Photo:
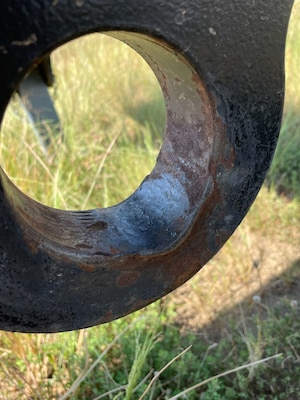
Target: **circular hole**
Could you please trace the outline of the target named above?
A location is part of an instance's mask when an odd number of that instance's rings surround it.
[[[84,210],[98,207],[105,208],[120,202],[134,191],[146,175],[153,169],[161,144],[166,122],[166,107],[160,86],[153,72],[143,58],[123,42],[103,34],[91,34],[72,41],[54,51],[51,55],[51,69],[54,76],[54,83],[52,87],[45,87],[43,76],[48,67],[46,58],[38,73],[36,69],[23,81],[19,91],[9,103],[2,126],[1,162],[8,176],[23,192],[39,202],[58,209]],[[53,101],[55,112],[51,114],[49,99]],[[59,123],[54,119],[59,116]],[[46,76],[51,79],[51,73]]]
[[[90,205],[91,210],[72,212],[45,206],[24,194],[10,181],[5,173],[1,173],[1,179],[6,198],[26,234],[26,240],[33,240],[37,247],[57,257],[58,254],[82,262],[99,262],[99,257],[128,255],[137,253],[150,254],[167,251],[184,237],[200,207],[210,199],[214,192],[215,162],[223,148],[223,125],[216,115],[215,110],[202,81],[195,70],[181,54],[156,38],[141,34],[122,31],[110,31],[109,35],[127,43],[145,58],[155,73],[163,90],[167,115],[166,133],[154,167],[135,192],[129,191],[130,196],[113,207],[107,208],[105,202],[101,205],[96,192],[96,206]],[[72,148],[81,138],[81,129],[76,126],[76,137],[71,142],[63,157],[71,166],[71,174],[65,182],[77,177],[72,169],[78,165],[78,159],[73,157]],[[122,134],[117,131],[103,151],[104,155],[100,161],[95,176],[99,176],[116,143],[120,140]],[[80,85],[73,98],[76,106],[72,109],[71,120],[75,120],[77,111],[84,103],[84,99],[79,96]],[[57,129],[52,142],[57,143],[58,151],[54,155],[61,153],[60,143],[66,144],[68,136],[62,138]],[[120,167],[132,173],[131,156],[130,155]],[[57,194],[60,168],[54,176],[54,193]],[[142,149],[152,148],[145,141],[142,131]],[[122,126],[128,136],[127,118]],[[89,169],[93,162],[88,154],[87,164]],[[88,198],[91,191],[89,186],[83,195]],[[98,104],[101,92],[97,91],[98,95],[93,104]],[[140,140],[134,139],[134,153]],[[144,160],[138,164],[139,171],[144,165]],[[128,147],[128,141],[123,138],[126,151]],[[87,116],[91,115],[90,107],[87,107]],[[119,153],[116,158],[116,163],[122,158]],[[90,76],[86,67],[83,75]],[[155,138],[152,133],[151,143],[155,143]],[[119,122],[119,112],[114,120]],[[79,62],[72,62],[68,59],[72,66]],[[64,135],[69,132],[63,127]],[[86,152],[85,148],[80,147],[80,151]],[[67,87],[62,96],[66,97]],[[130,62],[130,69],[135,70]],[[98,113],[103,116],[103,109]],[[78,124],[85,120],[80,118]],[[137,81],[135,73],[133,81]],[[130,110],[126,102],[126,109]],[[107,128],[105,134],[111,130]]]

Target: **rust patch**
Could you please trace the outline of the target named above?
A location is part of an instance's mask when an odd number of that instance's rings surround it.
[[[96,271],[96,267],[92,265],[84,264],[80,263],[82,264],[79,264],[79,267],[84,271],[90,273],[92,273]]]
[[[125,272],[118,277],[117,284],[118,287],[128,287],[132,286],[136,283],[140,276],[140,273],[138,272]]]
[[[27,246],[31,254],[35,255],[37,254],[39,250],[38,243],[34,241],[32,237],[27,237],[26,233],[23,237],[24,242]]]

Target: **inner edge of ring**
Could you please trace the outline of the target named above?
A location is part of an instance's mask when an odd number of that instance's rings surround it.
[[[213,191],[214,183],[214,172],[212,167],[214,132],[216,117],[215,110],[204,86],[195,70],[180,54],[157,39],[140,34],[121,31],[112,31],[107,34],[126,43],[139,53],[149,64],[156,75],[164,95],[167,111],[167,123],[164,141],[155,166],[150,175],[146,177],[135,192],[124,201],[113,207],[83,211],[68,211],[53,209],[30,198],[14,185],[1,168],[1,179],[6,196],[26,237],[32,242],[36,243],[36,248],[57,255],[88,262],[94,262],[110,256],[122,256],[130,254],[156,254],[165,252],[176,246],[189,230],[201,206]]]

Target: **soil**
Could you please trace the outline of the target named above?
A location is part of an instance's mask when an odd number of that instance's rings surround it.
[[[245,315],[250,314],[254,308],[260,307],[266,310],[276,306],[284,297],[292,306],[300,311],[300,233],[294,232],[294,236],[290,243],[280,235],[268,236],[247,232],[247,244],[241,242],[241,235],[238,231],[231,240],[231,249],[226,245],[215,258],[210,261],[194,278],[171,294],[177,315],[176,320],[182,331],[191,331],[201,333],[210,332],[216,341],[221,333],[220,328],[228,315],[239,317],[241,312]]]

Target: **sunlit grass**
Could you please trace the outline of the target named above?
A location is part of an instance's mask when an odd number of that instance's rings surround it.
[[[293,13],[293,17],[290,22],[286,50],[286,93],[285,100],[284,117],[280,136],[274,160],[271,166],[267,179],[268,185],[275,189],[279,194],[283,194],[291,198],[296,197],[300,200],[300,187],[299,183],[300,177],[300,158],[299,154],[300,144],[300,126],[299,122],[300,106],[299,74],[300,56],[300,31],[299,26],[300,4],[297,0],[294,5]]]
[[[118,203],[131,194],[154,166],[164,132],[165,122],[165,113],[164,102],[160,87],[152,71],[143,59],[122,42],[104,35],[95,34],[77,40],[64,46],[53,53],[52,61],[56,82],[52,92],[56,107],[61,119],[64,138],[54,137],[48,151],[48,155],[44,153],[16,98],[12,103],[6,114],[2,131],[2,145],[1,149],[3,164],[11,179],[27,194],[43,203],[57,208],[82,209],[97,207],[106,207]]]

